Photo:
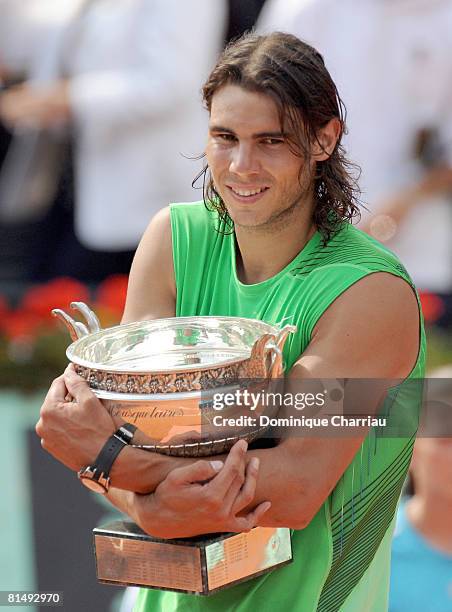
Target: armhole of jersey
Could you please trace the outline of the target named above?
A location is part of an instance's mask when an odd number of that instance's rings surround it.
[[[418,325],[418,349],[416,359],[411,370],[406,379],[410,378],[415,375],[417,369],[420,363],[424,361],[425,356],[423,318],[422,310],[419,296],[413,283],[410,278],[404,275],[398,271],[389,267],[386,269],[374,270],[350,264],[334,264],[343,267],[347,267],[354,270],[354,274],[350,281],[345,283],[331,298],[326,300],[323,310],[315,315],[311,321],[308,321],[308,328],[307,332],[310,343],[313,331],[319,320],[328,309],[341,295],[355,284],[365,278],[373,274],[380,273],[384,273],[391,274],[405,281],[411,288],[417,301],[419,318]]]
[[[342,270],[346,268],[354,274],[349,274],[342,286],[338,287],[336,286],[330,296],[322,300],[321,307],[316,309],[313,318],[307,321],[308,326],[307,333],[310,342],[312,339],[312,334],[316,325],[320,319],[338,298],[355,284],[371,274],[377,272],[382,272],[386,270],[373,271],[358,265],[348,264],[332,264],[331,269],[339,267]],[[337,283],[337,281],[332,281],[332,283]]]

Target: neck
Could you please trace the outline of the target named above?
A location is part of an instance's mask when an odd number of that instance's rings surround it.
[[[236,259],[237,263],[237,275],[244,284],[255,284],[266,280],[277,274],[289,264],[304,247],[314,234],[316,229],[312,219],[312,206],[300,206],[291,211],[290,215],[282,220],[268,225],[250,228],[242,226],[235,226],[235,233],[238,247]]]
[[[442,499],[437,496],[425,495],[422,494],[416,495],[407,502],[406,509],[408,520],[417,531],[437,550],[443,553],[451,555],[452,551],[451,507],[451,502],[450,497]]]

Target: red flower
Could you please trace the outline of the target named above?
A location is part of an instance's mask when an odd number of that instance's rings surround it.
[[[42,319],[38,316],[30,312],[17,310],[8,312],[2,315],[1,324],[1,328],[3,332],[9,340],[32,340],[37,333],[38,328],[42,325]]]
[[[42,285],[38,285],[31,287],[22,299],[21,310],[33,314],[42,320],[49,321],[52,309],[57,308],[67,309],[71,301],[76,301],[89,302],[89,292],[86,286],[80,282],[70,278],[60,277]]]
[[[128,275],[117,274],[110,276],[101,283],[98,287],[96,297],[96,307],[109,311],[113,316],[119,320],[124,310],[126,298],[128,281]]]
[[[443,301],[438,295],[431,293],[425,292],[421,292],[419,298],[420,296],[421,305],[425,321],[429,323],[433,323],[439,319],[443,315],[445,311],[445,306]]]

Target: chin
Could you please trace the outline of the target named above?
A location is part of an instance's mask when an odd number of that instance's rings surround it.
[[[255,215],[248,214],[244,215],[237,214],[234,218],[231,216],[236,226],[245,229],[254,230],[267,228],[272,224],[269,224],[269,219],[265,218],[260,218]]]

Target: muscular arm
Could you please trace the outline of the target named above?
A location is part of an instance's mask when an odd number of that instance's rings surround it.
[[[303,382],[309,379],[355,378],[402,379],[410,373],[416,361],[419,345],[419,309],[413,290],[405,281],[389,274],[375,273],[358,282],[335,301],[319,320],[309,345],[288,376],[288,389],[299,391]],[[261,526],[281,526],[302,529],[310,522],[330,493],[358,450],[368,432],[363,428],[356,431],[355,437],[294,437],[284,440],[276,448],[248,451],[248,456],[259,458],[260,466],[254,498],[244,511],[249,511],[258,504],[268,501],[272,506],[258,519]],[[180,517],[166,502],[164,496],[130,496],[128,509],[145,530],[164,537],[187,536],[204,532],[202,523],[196,524],[195,518],[181,527]],[[365,412],[371,414],[376,409],[385,385],[375,387],[375,397],[366,397]],[[218,510],[218,526],[223,518]]]
[[[122,323],[175,316],[176,289],[173,260],[170,212],[169,207],[159,211],[150,224],[143,237],[137,250],[130,273],[126,304]],[[173,468],[192,462],[187,459],[180,459],[132,448],[125,448],[112,468],[111,476],[116,488],[142,493],[152,492]],[[121,492],[117,489],[110,497],[110,501],[119,507],[121,503]]]
[[[42,446],[70,469],[77,470],[92,463],[107,439],[122,423],[122,419],[112,419],[106,412],[101,403],[88,388],[85,382],[70,370],[54,381],[41,410],[41,417],[35,429],[42,440]],[[173,268],[171,231],[169,207],[160,211],[151,222],[140,243],[131,269],[127,299],[123,322],[174,316],[176,294]],[[185,464],[185,461],[132,448],[126,447],[115,462],[111,474],[112,481],[117,488],[144,493],[154,490],[173,468]],[[77,400],[76,405],[63,402],[68,389]]]
[[[139,244],[130,272],[126,304],[123,316],[122,323],[175,316],[176,291],[172,250],[172,239],[170,215],[170,209],[167,207],[158,212],[151,222]],[[172,469],[178,466],[185,465],[187,461],[132,448],[125,448],[113,466],[111,476],[116,488],[143,493],[153,491]],[[121,495],[118,490],[111,498],[112,503],[116,500],[119,504]]]
[[[300,390],[300,380],[343,378],[403,379],[410,373],[416,361],[419,345],[419,315],[416,297],[407,283],[401,279],[385,273],[378,273],[367,277],[352,287],[334,302],[318,322],[311,343],[290,372],[288,383]],[[260,458],[260,471],[254,504],[264,499],[271,502],[272,506],[261,521],[261,525],[303,528],[310,522],[332,490],[360,447],[368,431],[364,429],[354,437],[294,437],[282,442],[277,448],[250,452]],[[366,398],[365,412],[370,414],[376,409],[379,398],[377,392],[374,398]],[[290,504],[287,494],[291,491]],[[375,391],[383,391],[376,386]]]
[[[400,278],[384,273],[376,273],[358,282],[335,301],[319,320],[309,346],[292,369],[288,378],[288,389],[300,391],[300,384],[309,379],[356,378],[403,379],[410,373],[416,361],[419,345],[419,312],[416,298],[410,286]],[[299,529],[306,527],[322,505],[353,458],[368,432],[364,427],[353,437],[294,437],[284,440],[276,448],[248,451],[248,456],[259,458],[260,465],[255,494],[245,512],[266,501],[271,503],[270,509],[260,515],[259,524],[263,526],[283,526]],[[201,518],[198,525],[193,515],[190,524],[180,524],[181,514],[168,507],[164,495],[136,496],[130,495],[128,509],[146,531],[165,537],[186,536],[204,533]],[[375,387],[375,397],[366,397],[365,412],[371,414],[376,409],[385,385]],[[218,526],[224,520],[218,507]],[[216,523],[211,521],[211,531]]]

